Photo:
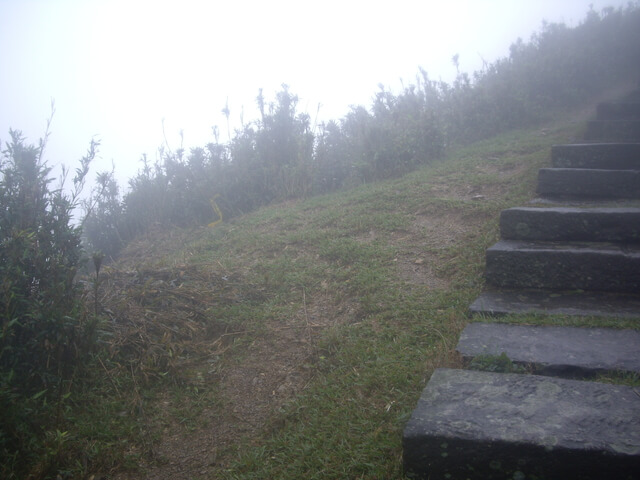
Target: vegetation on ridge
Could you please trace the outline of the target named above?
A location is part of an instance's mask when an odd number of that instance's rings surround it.
[[[130,182],[128,193],[121,199],[112,171],[99,175],[100,189],[85,224],[85,234],[90,247],[112,256],[130,239],[156,225],[194,226],[219,220],[219,211],[225,220],[270,203],[330,192],[401,175],[442,157],[450,146],[467,144],[507,130],[532,125],[548,117],[552,111],[576,106],[623,79],[638,76],[637,47],[640,43],[640,9],[636,3],[622,9],[607,9],[600,13],[590,10],[582,23],[573,29],[561,24],[547,24],[526,43],[520,39],[511,45],[509,57],[497,60],[471,75],[460,73],[452,84],[433,80],[421,69],[415,81],[396,94],[381,86],[369,108],[356,106],[341,120],[312,126],[310,115],[298,111],[297,98],[285,85],[270,103],[261,90],[257,98],[261,118],[244,125],[226,144],[216,137],[213,142],[190,151],[161,149],[155,164],[143,157],[143,169]]]

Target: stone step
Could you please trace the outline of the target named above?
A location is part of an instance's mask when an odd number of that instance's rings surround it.
[[[605,292],[573,291],[564,291],[537,289],[533,290],[527,289],[504,289],[495,291],[489,290],[482,293],[469,307],[470,313],[494,316],[517,314],[571,315],[640,319],[640,295]]]
[[[585,134],[585,140],[589,141],[604,142],[629,142],[640,141],[640,120],[596,120],[587,122],[587,128]]]
[[[560,242],[531,242],[516,240],[503,240],[487,249],[485,274],[487,283],[500,288],[529,288],[571,290],[590,290],[635,293],[640,292],[640,245],[622,245],[609,243],[579,242],[564,243]]]
[[[539,170],[537,191],[541,196],[564,197],[603,198],[640,198],[640,170],[612,170],[565,168],[543,168]]]
[[[607,103],[602,103],[597,106],[597,120],[640,120],[640,102],[605,102]]]
[[[606,479],[626,480],[637,479],[640,471],[640,393],[632,387],[528,375],[445,369],[436,369],[424,390],[403,432],[403,460],[405,472],[409,478],[426,479],[525,479],[542,478],[546,480],[565,479],[599,480]]]
[[[552,163],[553,167],[562,168],[602,169],[615,170],[640,170],[640,143],[595,143],[591,144],[580,144],[558,145],[552,146],[551,153]]]
[[[569,378],[586,378],[605,373],[640,373],[640,331],[627,329],[562,327],[556,326],[531,326],[494,323],[470,323],[461,334],[456,350],[460,353],[465,361],[469,362],[479,356],[499,356],[504,353],[513,364],[525,366],[536,374]]]
[[[578,208],[556,207],[544,208],[518,207],[508,209],[501,212],[500,221],[501,235],[503,239],[520,240],[620,242],[631,243],[640,243],[640,208]]]

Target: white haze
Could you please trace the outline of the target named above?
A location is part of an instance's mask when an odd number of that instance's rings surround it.
[[[299,109],[310,114],[313,122],[342,118],[352,105],[369,105],[380,84],[398,93],[403,83],[413,82],[420,66],[427,71],[432,79],[450,81],[456,76],[451,57],[458,53],[461,71],[470,73],[508,54],[510,44],[539,30],[544,20],[574,26],[584,19],[591,3],[596,11],[608,6],[620,7],[627,2],[611,0],[545,0],[349,1],[259,1],[57,0],[0,0],[0,141],[7,142],[9,127],[21,130],[33,144],[44,134],[52,98],[56,109],[45,158],[52,164],[75,166],[93,138],[101,140],[100,155],[93,171],[110,169],[112,161],[122,185],[137,172],[142,152],[155,159],[157,148],[164,143],[162,121],[170,148],[179,147],[179,131],[184,130],[184,147],[202,146],[213,140],[212,127],[219,126],[222,142],[227,140],[226,121],[221,112],[228,100],[232,130],[240,127],[243,113],[245,123],[257,118],[255,99],[261,87],[269,101],[284,83],[300,98]]]

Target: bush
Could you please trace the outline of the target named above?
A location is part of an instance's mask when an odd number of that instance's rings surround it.
[[[0,159],[0,319],[2,326],[0,334],[0,477],[15,478],[29,464],[33,467],[47,436],[46,428],[54,432],[62,423],[62,403],[68,391],[71,377],[81,354],[87,350],[74,278],[81,261],[80,229],[72,224],[72,213],[97,145],[94,141],[87,156],[83,158],[74,178],[73,195],[64,194],[64,180],[57,189],[51,189],[50,169],[41,161],[45,140],[37,147],[26,145],[20,131],[10,131],[11,141],[2,152]],[[41,464],[35,469],[41,472],[49,467]]]
[[[87,213],[82,224],[83,230],[83,237],[92,251],[98,252],[107,257],[114,257],[123,246],[126,238],[121,231],[121,225],[123,208],[120,198],[118,184],[114,177],[114,170],[110,172],[99,172],[96,179],[96,190],[89,199],[84,202],[84,208]]]

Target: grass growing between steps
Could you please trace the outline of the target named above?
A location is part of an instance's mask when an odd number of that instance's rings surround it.
[[[553,315],[531,314],[522,314],[520,315],[507,315],[496,317],[478,315],[474,317],[474,321],[480,321],[488,323],[506,323],[528,325],[555,326],[580,327],[622,328],[638,329],[638,320],[630,318],[601,317]]]
[[[461,365],[454,353],[459,334],[469,320],[466,309],[483,288],[485,250],[498,239],[498,219],[501,209],[524,204],[533,197],[538,169],[549,164],[550,146],[576,137],[580,125],[567,122],[527,131],[514,132],[452,152],[446,160],[396,180],[358,187],[348,192],[265,208],[230,223],[146,240],[130,247],[129,254],[111,269],[164,272],[171,275],[171,298],[191,292],[209,292],[193,308],[213,350],[202,349],[203,338],[195,338],[172,350],[176,364],[166,373],[177,387],[156,386],[147,393],[147,411],[139,429],[154,445],[132,451],[153,451],[141,460],[141,468],[155,478],[294,479],[361,478],[401,479],[401,432],[434,368]],[[150,287],[145,293],[145,309],[152,310]],[[172,316],[164,303],[162,314]],[[566,319],[552,320],[565,325]]]

